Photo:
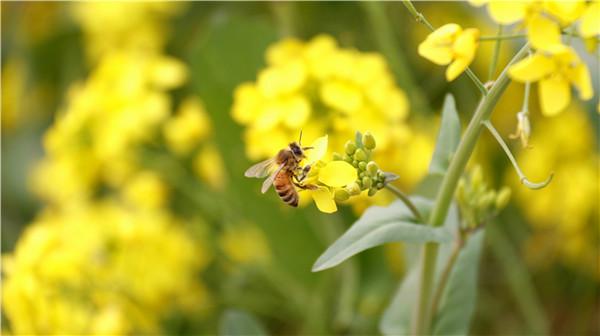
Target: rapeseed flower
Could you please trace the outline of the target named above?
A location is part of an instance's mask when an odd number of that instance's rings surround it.
[[[339,47],[331,36],[319,35],[306,42],[293,38],[286,38],[270,46],[266,52],[267,67],[259,72],[256,81],[243,83],[236,88],[231,114],[234,120],[246,127],[243,135],[247,157],[254,161],[273,157],[303,130],[304,139],[315,139],[327,133],[330,151],[326,154],[331,155],[332,149],[343,148],[345,142],[353,137],[356,130],[369,130],[378,139],[377,150],[372,157],[383,169],[396,172],[403,176],[402,183],[408,186],[414,185],[426,171],[433,148],[432,139],[409,128],[406,122],[409,111],[409,103],[403,91],[395,83],[386,61],[380,54]],[[409,165],[404,160],[407,151],[414,152]],[[385,198],[383,193],[378,193],[377,200]],[[352,204],[356,203],[360,197],[352,197]],[[380,202],[390,201],[391,197]]]
[[[578,89],[580,97],[585,100],[590,99],[593,94],[591,80],[587,66],[579,57],[571,47],[564,47],[559,51],[552,53],[537,52],[533,55],[511,66],[509,70],[509,76],[513,79],[520,82],[539,82],[539,98],[542,112],[547,116],[551,116],[555,115],[567,107],[571,99],[571,93],[570,86],[573,85]]]
[[[211,257],[198,241],[194,240],[173,217],[163,211],[137,211],[110,201],[93,204],[77,203],[60,210],[46,210],[28,227],[19,241],[14,252],[3,258],[3,312],[10,323],[10,331],[16,334],[78,334],[101,333],[109,334],[156,333],[161,330],[158,322],[173,311],[189,311],[190,307],[205,307],[211,301],[196,274],[206,267]]]
[[[449,65],[446,71],[446,78],[449,82],[453,80],[466,70],[473,60],[478,46],[479,30],[474,28],[462,29],[458,24],[450,23],[443,26],[430,33],[424,41],[418,46],[418,53],[422,56],[436,64],[441,65]]]
[[[218,242],[220,247],[231,262],[242,265],[263,265],[269,263],[272,257],[268,242],[262,231],[252,224],[246,223],[234,228],[226,228],[224,232],[218,237]]]

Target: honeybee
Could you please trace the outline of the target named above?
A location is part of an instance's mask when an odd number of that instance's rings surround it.
[[[301,144],[302,133],[301,131],[299,141],[290,143],[287,148],[281,149],[275,157],[265,160],[254,165],[247,169],[244,175],[251,178],[267,178],[262,185],[261,192],[266,193],[272,184],[281,199],[281,200],[292,207],[298,207],[299,196],[296,187],[303,189],[316,189],[315,185],[303,185],[301,183],[306,177],[310,170],[310,165],[300,166],[300,162],[306,157],[305,152],[313,147],[302,147]]]

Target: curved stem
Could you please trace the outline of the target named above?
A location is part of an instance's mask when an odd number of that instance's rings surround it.
[[[516,171],[519,177],[522,184],[531,189],[539,189],[543,188],[548,185],[551,181],[553,177],[553,173],[550,173],[549,177],[544,181],[540,183],[536,183],[529,181],[525,175],[520,168],[516,160],[512,154],[510,150],[504,141],[501,136],[489,120],[485,120],[481,123],[486,126],[486,127],[494,137],[500,145],[508,157]]]
[[[483,97],[474,114],[461,140],[440,187],[433,210],[429,219],[429,226],[441,226],[444,222],[458,182],[473,151],[483,126],[482,122],[488,119],[500,98],[510,82],[507,72],[508,67],[524,56],[530,47],[526,44],[513,58],[495,82],[487,95]],[[416,316],[413,334],[427,334],[430,328],[431,316],[429,307],[438,250],[438,244],[429,243],[424,246],[422,262],[419,298],[415,312]]]
[[[425,223],[422,216],[415,205],[412,202],[407,195],[402,192],[401,190],[394,186],[390,184],[386,184],[384,187],[390,191],[402,201],[409,209],[411,211],[417,222],[421,223]]]

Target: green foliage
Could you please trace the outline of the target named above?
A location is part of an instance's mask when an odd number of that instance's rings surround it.
[[[460,141],[461,129],[460,121],[457,112],[454,97],[450,94],[446,95],[442,111],[442,117],[440,130],[438,136],[434,153],[430,164],[429,171],[431,174],[435,173],[444,174],[448,168],[451,158],[456,150]]]
[[[452,239],[448,229],[428,227],[411,222],[412,214],[405,204],[399,200],[386,207],[373,206],[366,210],[359,220],[323,253],[313,266],[313,271],[319,271],[336,266],[345,260],[362,251],[386,243],[399,241],[412,243],[441,242],[447,242]],[[422,198],[412,199],[418,208],[424,211],[430,206],[431,202]]]
[[[478,267],[485,230],[479,230],[467,239],[465,246],[461,250],[455,263],[445,288],[433,325],[433,331],[435,335],[464,335],[468,334],[470,324],[475,308],[477,292],[477,287]]]
[[[233,336],[268,335],[268,334],[260,323],[253,316],[246,312],[238,310],[226,310],[221,317],[219,325],[219,335],[226,336]]]

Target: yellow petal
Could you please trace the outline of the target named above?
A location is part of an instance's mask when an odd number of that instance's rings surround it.
[[[333,198],[333,194],[326,188],[320,187],[320,188],[311,192],[314,201],[317,207],[321,212],[328,213],[332,213],[337,211],[337,206]]]
[[[480,7],[488,3],[490,1],[488,0],[468,0],[468,1],[471,5],[476,7]]]
[[[458,58],[454,62],[450,64],[446,70],[446,77],[447,81],[452,81],[455,79],[468,67],[469,63],[466,59],[462,58]]]
[[[468,61],[470,63],[474,57],[478,46],[479,30],[474,28],[470,28],[465,30],[457,36],[455,43],[454,41],[453,50],[454,54],[458,56],[455,57],[465,57]]]
[[[438,65],[445,65],[449,64],[452,60],[453,56],[452,51],[450,44],[441,46],[437,44],[427,40],[426,40],[418,46],[418,54],[421,56]]]
[[[591,37],[595,35],[600,35],[600,2],[595,2],[590,4],[581,18],[581,24],[579,28],[581,35],[586,38]]]
[[[311,164],[320,160],[324,157],[327,152],[328,144],[328,134],[317,139],[312,143],[310,147],[314,147],[306,151],[306,161]]]
[[[584,12],[586,8],[586,3],[582,0],[572,0],[568,1],[562,0],[556,1],[544,1],[544,9],[560,21],[561,25],[565,26],[571,23],[579,18]]]
[[[336,187],[342,187],[347,185],[353,182],[357,179],[357,174],[356,170],[353,166],[348,163],[344,161],[329,161],[324,167],[319,170],[319,181],[324,184],[329,186]]]
[[[554,51],[557,47],[561,45],[561,38],[560,27],[558,23],[540,14],[533,16],[528,22],[528,38],[534,48],[545,51]]]
[[[591,99],[593,95],[593,91],[590,74],[588,69],[585,63],[579,63],[573,70],[572,74],[570,79],[573,85],[578,89],[580,98],[584,100]]]
[[[527,8],[528,4],[529,5],[527,1],[490,1],[488,7],[488,11],[491,17],[498,23],[508,25],[516,22],[521,20],[525,17]]]
[[[537,81],[555,71],[556,66],[552,59],[540,54],[534,54],[534,55],[518,62],[509,68],[509,76],[513,79],[520,82],[530,82]]]
[[[547,116],[554,116],[568,106],[571,98],[570,87],[568,82],[563,76],[557,75],[559,76],[553,76],[547,79],[541,80],[539,84],[539,94],[542,113]]]

